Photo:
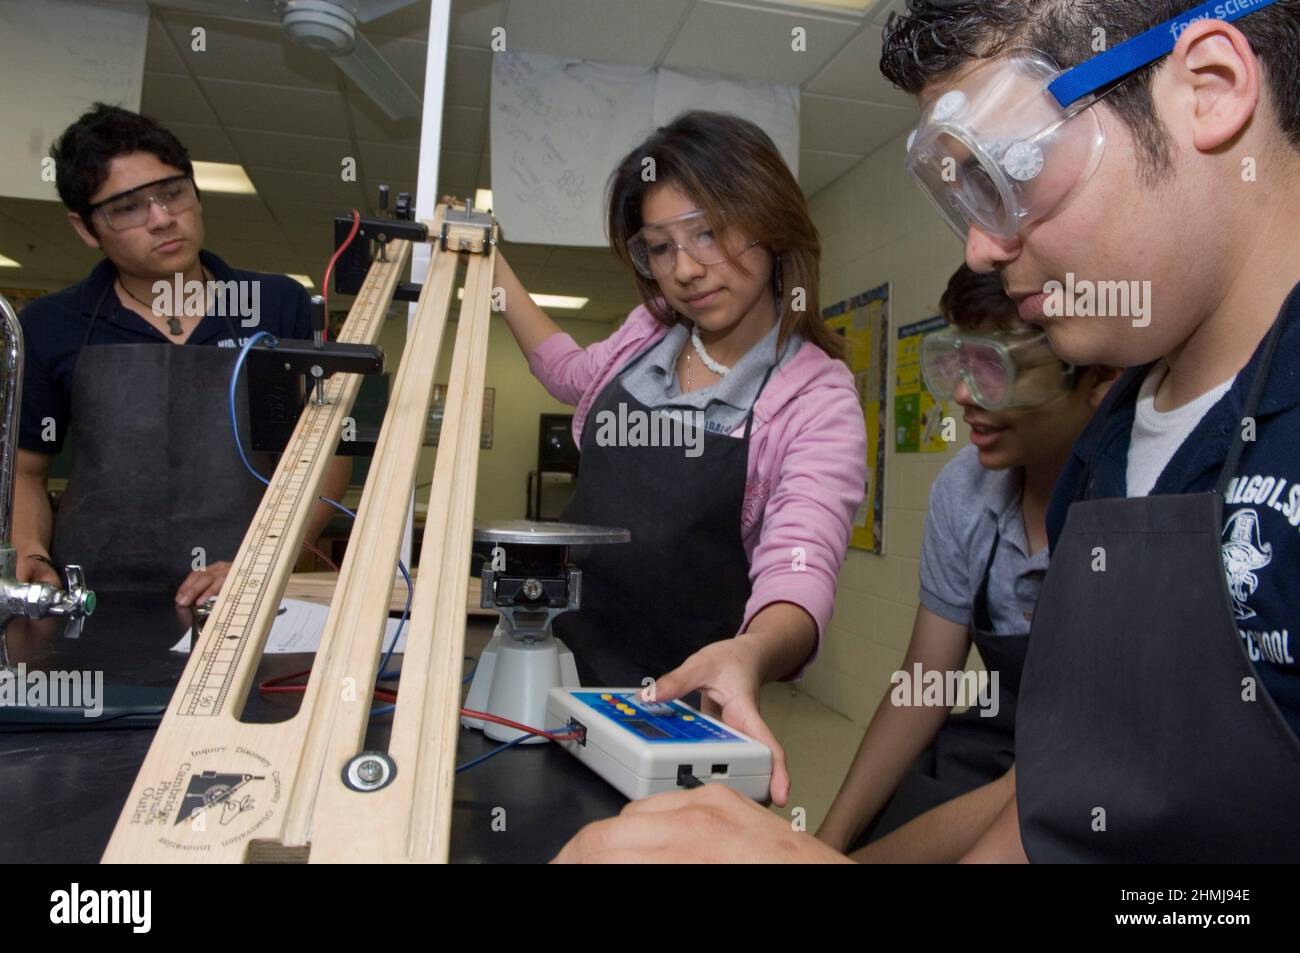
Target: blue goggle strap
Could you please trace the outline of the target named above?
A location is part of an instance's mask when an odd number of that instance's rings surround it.
[[[1273,4],[1278,0],[1211,0],[1144,32],[1062,74],[1047,88],[1063,109],[1083,98],[1171,53],[1181,33],[1195,21],[1211,19],[1232,22]]]

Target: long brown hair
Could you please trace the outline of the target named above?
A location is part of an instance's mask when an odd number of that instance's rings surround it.
[[[820,240],[799,186],[770,137],[754,123],[731,114],[690,110],[657,130],[618,164],[607,185],[608,235],[615,253],[632,269],[642,301],[658,321],[672,326],[680,319],[663,298],[658,283],[635,270],[626,242],[643,226],[641,210],[645,194],[657,187],[673,183],[703,210],[716,228],[735,229],[759,240],[774,257],[773,277],[774,291],[779,287],[778,354],[792,331],[796,332],[834,358],[844,359],[844,339],[827,328],[820,315],[819,288]],[[794,309],[797,290],[801,292],[801,310]],[[743,272],[743,265],[731,263]]]

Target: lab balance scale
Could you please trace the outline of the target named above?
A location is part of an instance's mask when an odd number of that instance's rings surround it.
[[[633,799],[702,782],[725,784],[759,801],[767,796],[771,767],[770,749],[680,702],[641,701],[639,689],[581,688],[573,653],[551,633],[554,617],[580,607],[581,571],[569,562],[568,547],[622,543],[631,538],[625,529],[547,522],[509,521],[475,525],[474,541],[493,544],[492,560],[482,571],[481,606],[498,610],[500,620],[476,667],[464,708],[531,726],[560,731],[578,730],[578,740],[561,742],[566,749],[628,797]],[[462,726],[482,730],[487,737],[504,742],[519,741],[525,732],[469,714],[461,715]],[[546,739],[537,735],[520,743],[543,743]]]

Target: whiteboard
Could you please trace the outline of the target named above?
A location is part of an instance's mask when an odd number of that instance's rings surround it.
[[[0,195],[28,199],[58,200],[53,178],[42,174],[42,159],[49,154],[50,143],[97,100],[138,112],[141,99],[149,14],[144,1],[114,2],[107,0],[0,0],[0,62],[3,66],[3,85],[0,89],[0,170]]]
[[[672,70],[595,63],[524,52],[501,52],[494,55],[490,115],[493,209],[507,241],[580,246],[605,246],[605,187],[618,162],[657,129],[685,110],[699,108],[731,112],[755,122],[771,136],[793,171],[797,171],[799,95],[798,88],[689,75]]]

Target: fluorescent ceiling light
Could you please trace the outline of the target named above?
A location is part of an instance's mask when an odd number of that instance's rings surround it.
[[[22,267],[20,263],[0,253],[0,267]]]
[[[314,284],[310,276],[303,274],[288,274],[287,276],[297,281],[305,287],[309,289],[314,287]]]
[[[235,164],[193,161],[196,185],[203,191],[219,193],[255,195],[257,191],[242,166]]]
[[[588,304],[589,298],[585,297],[557,295],[537,293],[530,293],[530,298],[540,307],[548,307],[561,310],[580,310]],[[457,288],[457,300],[463,300],[464,288]]]
[[[549,307],[557,309],[574,310],[579,310],[586,306],[589,300],[585,297],[568,296],[544,294],[530,294],[531,299],[541,307]]]

